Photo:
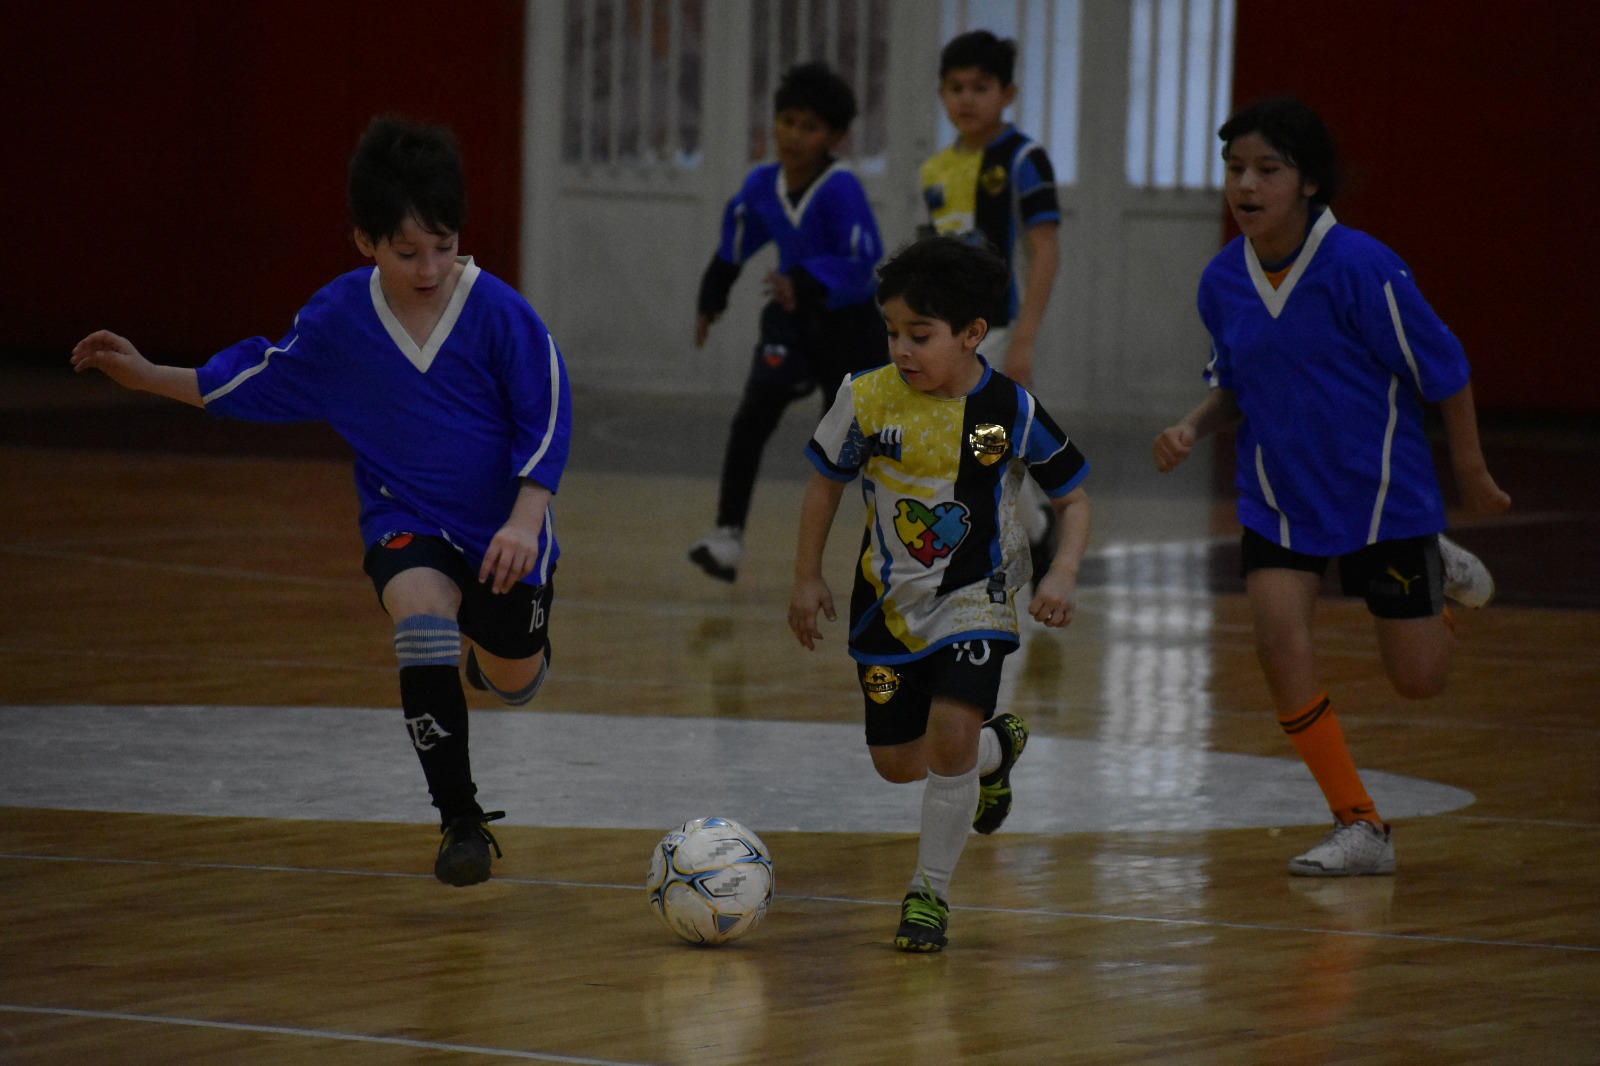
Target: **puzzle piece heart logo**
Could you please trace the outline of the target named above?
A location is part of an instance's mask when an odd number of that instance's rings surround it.
[[[942,503],[931,509],[919,501],[902,498],[896,505],[895,527],[897,535],[913,557],[927,567],[931,567],[936,560],[949,556],[965,537],[970,527],[967,508],[959,502]]]

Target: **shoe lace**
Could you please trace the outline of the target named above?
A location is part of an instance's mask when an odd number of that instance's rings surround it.
[[[918,893],[907,897],[903,904],[902,921],[908,923],[935,929],[943,929],[946,911],[932,896]]]
[[[1321,844],[1335,844],[1342,849],[1359,848],[1368,843],[1368,837],[1382,840],[1382,830],[1372,823],[1361,818],[1347,823],[1336,823],[1324,838]]]
[[[468,816],[454,820],[446,830],[451,842],[466,833],[476,833],[486,840],[493,848],[496,858],[503,858],[503,854],[494,835],[487,827],[486,823],[502,819],[507,815],[504,811],[479,813],[476,817]]]
[[[980,814],[997,806],[1005,796],[1010,795],[1011,789],[1007,785],[997,782],[993,784],[980,784],[979,795],[979,808]]]

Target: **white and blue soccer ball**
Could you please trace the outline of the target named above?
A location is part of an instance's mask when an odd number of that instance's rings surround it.
[[[730,942],[750,932],[763,919],[773,895],[773,871],[769,850],[757,835],[733,820],[713,816],[694,819],[667,833],[653,850],[646,882],[650,907],[673,932],[690,943],[711,945]]]

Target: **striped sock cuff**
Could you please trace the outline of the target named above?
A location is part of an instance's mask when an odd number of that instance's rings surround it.
[[[523,706],[530,702],[539,691],[548,673],[549,667],[549,654],[547,649],[545,658],[536,676],[528,685],[514,693],[504,692],[485,676],[484,680],[489,689],[504,703],[510,706]]]
[[[400,620],[394,627],[394,644],[400,667],[441,665],[456,666],[460,656],[461,640],[459,626],[454,619],[437,616],[417,615]]]
[[[1278,721],[1284,732],[1292,736],[1303,732],[1315,726],[1325,715],[1331,713],[1331,702],[1325,691],[1319,693],[1300,708],[1279,717]]]

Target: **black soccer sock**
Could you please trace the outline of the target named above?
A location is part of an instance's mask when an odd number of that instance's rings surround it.
[[[395,644],[400,666],[400,693],[405,722],[423,770],[434,805],[439,809],[442,821],[482,812],[476,801],[469,756],[468,710],[457,667],[460,645],[460,633],[453,619],[414,615],[395,626]]]

